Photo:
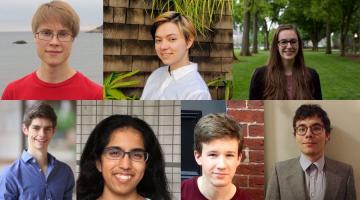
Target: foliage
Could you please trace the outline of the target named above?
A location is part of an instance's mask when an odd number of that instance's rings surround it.
[[[135,70],[135,71],[123,73],[115,72],[113,72],[105,78],[103,82],[104,90],[104,95],[105,99],[126,100],[132,100],[139,99],[135,96],[131,97],[125,95],[120,89],[125,88],[132,86],[135,86],[141,82],[138,80],[123,81],[125,80],[123,79],[129,78],[133,76],[139,72],[139,70]]]
[[[224,100],[228,100],[232,98],[233,92],[233,81],[231,80],[226,80],[225,77],[219,77],[213,80],[211,80],[206,84],[209,86],[214,86],[216,89],[216,91],[219,87],[224,86],[225,88],[225,93]]]
[[[190,18],[196,29],[201,35],[206,36],[206,32],[211,30],[212,26],[216,21],[215,14],[219,14],[220,18],[219,19],[220,22],[223,15],[226,10],[232,11],[233,4],[232,0],[171,0],[145,0],[147,5],[149,5],[151,9],[151,16],[154,17],[154,11],[159,10],[160,13],[171,10],[178,12]]]

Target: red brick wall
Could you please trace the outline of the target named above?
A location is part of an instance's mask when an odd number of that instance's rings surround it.
[[[227,101],[227,113],[233,117],[237,121],[243,126],[244,141],[243,154],[242,161],[240,165],[237,170],[236,174],[233,181],[237,185],[246,190],[249,195],[255,200],[264,200],[264,128],[264,108],[263,101]]]

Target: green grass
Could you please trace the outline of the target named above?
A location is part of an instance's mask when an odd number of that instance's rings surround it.
[[[319,73],[321,84],[323,99],[360,99],[360,60],[355,61],[355,60],[348,58],[340,57],[338,52],[334,52],[330,55],[326,55],[324,51],[312,52],[309,49],[304,51],[306,65],[314,69]],[[238,57],[240,59],[233,64],[233,72],[234,90],[233,99],[248,99],[250,82],[253,73],[255,69],[266,64],[268,56],[268,51],[262,51],[258,54],[248,57],[239,56],[239,51],[235,49],[235,53]]]

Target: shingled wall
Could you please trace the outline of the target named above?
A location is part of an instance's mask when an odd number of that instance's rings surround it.
[[[157,68],[164,65],[158,58],[154,49],[154,43],[151,38],[150,29],[152,22],[150,15],[150,10],[146,11],[149,7],[144,2],[144,0],[103,0],[103,4],[104,14],[103,18],[104,22],[104,30],[103,35],[104,39],[104,76],[106,76],[111,72],[127,72],[139,69],[140,73],[133,77],[141,82],[138,86],[127,89],[125,94],[140,96],[148,76]],[[232,77],[229,73],[231,69],[233,58],[233,32],[231,11],[226,10],[220,21],[218,15],[215,16],[217,23],[215,23],[213,32],[206,38],[199,36],[196,41],[190,52],[190,60],[199,64],[199,70],[201,74],[207,82],[221,76]],[[214,88],[209,88],[213,99],[222,99],[224,94],[224,89],[217,90]]]

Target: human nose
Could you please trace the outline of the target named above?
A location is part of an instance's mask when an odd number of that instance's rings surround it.
[[[227,164],[226,159],[224,156],[220,156],[217,163],[217,168],[222,169],[224,169],[225,168]]]
[[[124,155],[119,159],[119,163],[118,163],[120,167],[124,169],[128,169],[132,167],[131,166],[132,163],[130,158],[130,154],[126,153],[124,153]]]
[[[163,50],[164,49],[168,49],[169,47],[168,42],[164,40],[165,41],[161,41],[159,45],[161,45],[158,47],[161,47],[159,48]]]
[[[60,42],[58,38],[58,34],[54,33],[53,32],[52,37],[50,41],[50,44],[59,44]]]
[[[313,135],[313,131],[312,133],[311,127],[307,127],[305,134],[305,137],[312,137]]]

